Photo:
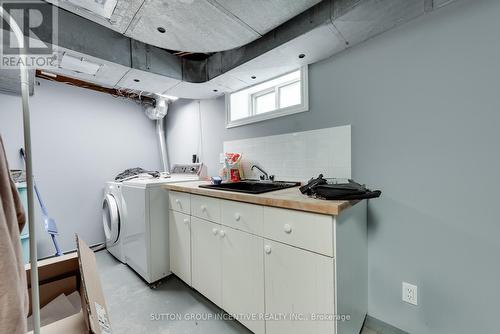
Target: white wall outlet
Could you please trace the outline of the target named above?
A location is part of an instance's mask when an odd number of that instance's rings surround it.
[[[406,282],[402,282],[402,299],[403,301],[413,305],[418,305],[418,303],[417,286]]]
[[[225,162],[225,154],[223,153],[219,153],[219,163],[224,164]]]

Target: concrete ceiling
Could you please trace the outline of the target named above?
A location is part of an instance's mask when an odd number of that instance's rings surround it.
[[[194,52],[214,52],[236,48],[249,43],[261,37],[278,26],[320,2],[321,0],[171,0],[118,0],[112,16],[108,19],[84,8],[85,2],[92,2],[95,7],[94,0],[81,0],[81,6],[76,5],[77,1],[59,0],[46,0],[51,3],[139,41],[165,49]]]
[[[134,39],[85,17],[65,10],[59,12],[58,23],[59,27],[58,42],[60,55],[66,53],[101,65],[99,71],[92,76],[59,68],[51,72],[113,88],[138,91],[145,94],[166,94],[186,98],[211,98],[246,87],[326,58],[451,2],[451,0],[324,0],[249,43],[240,47],[211,54],[204,60],[193,60],[175,56],[169,51]],[[124,4],[120,0],[111,17],[123,13],[122,17],[130,17],[129,11],[123,9]],[[247,18],[248,24],[252,24],[252,30],[263,32],[262,28],[250,20],[253,14],[244,12],[237,15]],[[132,0],[127,3],[139,12],[151,1],[144,1],[139,4]],[[230,0],[217,0],[217,5],[229,7],[234,2]],[[214,0],[199,0],[196,6],[204,6],[209,1],[215,9]],[[268,6],[281,1],[253,1]],[[45,37],[52,31],[48,29],[38,36]],[[177,0],[176,5],[183,3],[197,0]],[[128,25],[124,30],[131,30],[133,25]],[[294,0],[287,3],[293,8]],[[66,0],[60,3],[70,5]],[[151,17],[160,17],[152,13]]]

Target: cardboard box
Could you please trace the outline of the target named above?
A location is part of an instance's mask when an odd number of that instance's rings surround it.
[[[68,295],[76,291],[80,292],[82,311],[76,314],[42,327],[40,333],[49,334],[81,334],[85,333],[100,334],[112,334],[108,313],[99,277],[94,252],[76,235],[77,252],[44,260],[38,262],[40,306],[43,307],[62,294]],[[28,263],[26,269],[29,293],[31,292],[30,279],[31,270]]]

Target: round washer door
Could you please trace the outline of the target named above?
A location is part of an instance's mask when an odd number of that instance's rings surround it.
[[[107,193],[104,198],[102,206],[103,225],[107,243],[116,243],[119,237],[120,229],[120,216],[118,206],[115,197]]]

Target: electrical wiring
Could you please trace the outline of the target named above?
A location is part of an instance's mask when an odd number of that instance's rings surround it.
[[[117,88],[109,88],[109,91],[100,91],[110,95],[115,98],[121,98],[131,100],[136,103],[142,105],[152,105],[154,102],[150,99],[154,99],[155,94],[151,93],[141,90],[140,91],[126,88],[119,87]],[[96,89],[97,85],[87,85],[84,83],[75,84],[74,82],[63,80],[58,79],[45,75],[38,75],[38,77],[49,81],[61,83],[69,85],[76,87],[94,90],[99,91],[101,90]]]

